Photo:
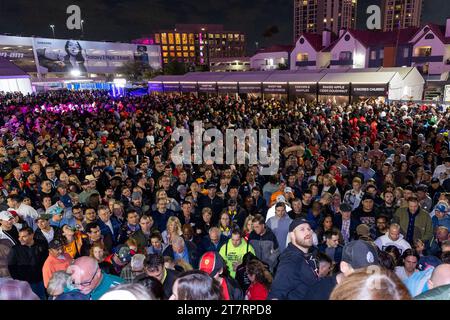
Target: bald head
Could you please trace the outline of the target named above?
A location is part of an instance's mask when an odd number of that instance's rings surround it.
[[[432,289],[441,286],[450,284],[450,264],[441,264],[435,268],[429,281],[429,285],[430,289]]]
[[[93,258],[84,256],[75,260],[73,264],[66,270],[71,276],[72,283],[84,294],[88,294],[98,286],[102,277],[102,274],[97,261]]]

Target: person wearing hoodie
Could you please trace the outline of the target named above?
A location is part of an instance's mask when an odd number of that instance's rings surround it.
[[[280,256],[277,270],[267,299],[290,300],[301,300],[306,298],[307,292],[318,280],[319,264],[316,258],[316,254],[317,250],[313,247],[313,232],[310,224],[308,220],[297,218],[291,224],[289,228],[290,242],[287,247]]]
[[[400,227],[401,226],[396,223],[394,223],[390,225],[390,226],[387,233],[385,235],[378,237],[375,241],[375,243],[380,250],[384,251],[384,249],[388,246],[392,245],[396,246],[399,250],[401,254],[407,249],[411,249],[411,245],[405,240],[403,236],[400,232]]]

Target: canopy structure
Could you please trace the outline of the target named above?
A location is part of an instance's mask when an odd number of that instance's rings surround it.
[[[24,71],[11,62],[3,58],[0,58],[0,92],[20,92],[24,94],[28,94],[33,92],[31,84],[30,76]]]
[[[393,100],[421,100],[425,81],[415,67],[409,68],[385,68],[353,69],[349,68],[339,69],[301,70],[242,72],[198,72],[190,73],[180,76],[158,76],[149,82],[149,91],[180,92],[193,92],[214,94],[229,93],[237,93],[242,94],[249,93],[272,94],[280,94],[294,97],[309,94],[348,97],[383,97]]]

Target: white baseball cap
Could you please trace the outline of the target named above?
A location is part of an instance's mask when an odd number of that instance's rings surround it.
[[[8,221],[13,218],[13,215],[8,211],[1,211],[0,214],[0,220]]]

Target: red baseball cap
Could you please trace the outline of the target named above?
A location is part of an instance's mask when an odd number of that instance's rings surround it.
[[[222,258],[219,254],[219,253],[212,251],[208,251],[210,252],[207,252],[201,257],[199,265],[199,269],[206,272],[207,273],[212,277],[213,277],[218,273],[221,268],[224,268],[224,263]]]

